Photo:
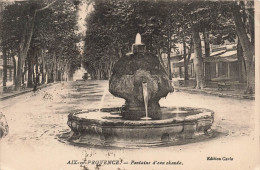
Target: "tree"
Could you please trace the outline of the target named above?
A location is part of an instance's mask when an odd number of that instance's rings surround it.
[[[171,2],[171,8],[167,7],[167,3],[163,2],[147,1],[110,1],[106,2],[102,1],[97,1],[94,6],[94,10],[87,19],[87,30],[85,44],[85,53],[84,57],[85,65],[88,70],[93,77],[93,78],[110,77],[108,76],[101,76],[112,71],[111,69],[116,61],[125,54],[130,51],[130,48],[134,41],[135,36],[137,33],[141,33],[143,43],[146,44],[148,51],[158,54],[159,59],[162,52],[168,54],[168,61],[170,60],[170,54],[175,48],[172,36],[175,31],[174,28],[175,23],[173,15],[174,15],[174,9],[178,9]],[[169,79],[171,77],[170,62],[168,62],[169,75]],[[159,13],[154,13],[155,10]]]
[[[204,82],[202,60],[202,54],[201,41],[198,29],[199,26],[197,25],[193,25],[192,28],[192,35],[194,47],[194,50],[195,56],[193,60],[194,61],[194,65],[196,77],[196,83],[197,81],[196,88],[201,89],[199,88],[204,88]]]
[[[229,31],[231,34],[230,38],[234,39],[234,35],[238,37],[237,52],[238,62],[239,66],[239,70],[238,74],[240,78],[239,82],[243,82],[244,77],[245,75],[246,79],[247,85],[245,93],[252,93],[254,90],[254,74],[255,68],[254,70],[255,65],[254,56],[254,25],[253,23],[254,17],[253,13],[254,9],[253,7],[255,2],[251,1],[239,1],[237,2],[223,2],[219,5],[217,10],[221,12],[219,13],[227,20],[222,23],[228,24],[230,29]],[[244,75],[244,69],[246,74]]]
[[[42,11],[38,16],[36,23],[35,33],[32,40],[33,44],[36,48],[37,53],[40,58],[41,75],[45,75],[43,77],[42,82],[46,82],[48,78],[50,82],[64,79],[68,80],[75,70],[80,67],[81,58],[80,57],[78,44],[81,37],[74,32],[77,30],[77,6],[75,6],[73,2],[67,0],[63,0],[56,3],[49,9]]]
[[[14,4],[7,6],[4,12],[3,19],[4,24],[3,29],[3,43],[15,47],[16,51],[18,54],[18,59],[17,74],[16,78],[15,87],[19,90],[21,86],[24,66],[28,51],[30,46],[31,40],[33,34],[35,18],[37,13],[41,11],[46,9],[54,3],[55,1],[43,7],[39,7],[40,4],[36,3],[32,1],[27,1],[29,2],[15,2]],[[9,35],[11,34],[12,36]],[[10,46],[9,47],[11,50]]]
[[[232,42],[235,38],[235,33],[233,24],[229,16],[226,13],[224,18],[222,15],[224,10],[220,8],[222,7],[222,2],[194,2],[196,1],[185,4],[185,11],[191,11],[187,13],[187,22],[190,26],[192,30],[192,37],[194,44],[195,57],[194,62],[195,72],[197,84],[196,87],[199,88],[203,88],[205,85],[205,81],[209,81],[211,79],[210,74],[211,76],[210,69],[210,63],[205,63],[205,78],[203,71],[203,62],[202,58],[206,57],[206,58],[210,57],[210,43],[212,43],[212,40],[218,43],[218,44],[223,43],[227,39]],[[201,50],[202,52],[201,45],[201,36],[202,32],[205,46],[205,56],[202,55]]]
[[[146,27],[141,23],[144,23],[144,18],[140,18],[136,13],[137,10],[145,8],[144,7],[141,2],[138,7],[137,2],[131,1],[123,1],[119,3],[118,1],[97,1],[94,5],[94,10],[87,19],[87,30],[86,35],[84,55],[84,64],[86,68],[93,78],[102,79],[107,79],[111,75],[111,71],[116,61],[125,54],[130,51],[130,47],[134,41],[135,35],[139,31],[143,36],[143,41],[146,43],[148,39],[147,32],[143,32],[143,27]]]
[[[185,80],[188,80],[188,66],[192,50],[194,49],[195,55],[194,62],[196,78],[197,83],[196,88],[203,88],[205,85],[205,80],[211,80],[210,65],[206,62],[203,69],[203,59],[210,56],[210,44],[223,44],[225,40],[234,41],[237,33],[240,41],[244,41],[240,30],[244,28],[238,26],[242,24],[236,18],[243,18],[241,13],[235,17],[230,16],[237,10],[231,11],[229,5],[235,2],[216,2],[212,1],[208,2],[187,1],[183,2],[147,1],[105,1],[99,0],[94,3],[94,10],[87,19],[87,28],[85,43],[84,64],[93,78],[104,79],[109,78],[114,63],[121,57],[129,51],[134,39],[136,33],[141,33],[143,41],[147,46],[147,50],[157,54],[160,61],[162,61],[160,54],[167,53],[169,78],[171,78],[170,61],[171,54],[176,48],[176,43],[182,43],[184,49],[183,54],[185,73]],[[253,10],[242,6],[240,1],[240,8],[245,9],[248,19],[246,33],[250,34],[251,44],[254,39],[254,30],[252,26],[253,20]],[[252,70],[253,64],[248,61],[253,57],[247,57],[247,62],[246,66],[247,70]],[[201,40],[202,36],[205,43],[205,56],[203,56],[201,46]],[[249,43],[245,42],[241,43],[243,51],[244,45]],[[252,82],[252,80],[247,80],[247,82]],[[250,71],[248,75],[253,74]],[[204,76],[204,69],[205,69],[205,77]]]
[[[77,8],[74,3],[68,0],[61,0],[56,3],[56,1],[49,2],[47,1],[39,1],[17,2],[8,5],[4,11],[3,20],[3,27],[2,25],[3,34],[1,34],[1,39],[3,42],[5,48],[9,50],[12,56],[17,55],[18,57],[18,66],[15,84],[18,90],[23,82],[26,71],[28,70],[28,86],[31,87],[33,83],[35,84],[41,80],[36,75],[42,74],[42,83],[45,83],[51,76],[51,81],[64,80],[67,75],[71,75],[80,65],[81,60],[79,52],[78,44],[80,40],[80,36],[76,34],[77,24]]]
[[[237,34],[243,50],[244,54],[245,63],[247,76],[247,88],[245,92],[248,93],[253,93],[254,89],[255,76],[254,75],[255,68],[254,49],[254,44],[252,41],[254,38],[251,39],[251,42],[246,32],[246,30],[245,26],[242,21],[242,17],[240,11],[239,5],[233,3],[232,6],[232,11],[236,28]],[[254,31],[251,30],[251,33],[254,34]],[[250,36],[253,37],[255,36]]]

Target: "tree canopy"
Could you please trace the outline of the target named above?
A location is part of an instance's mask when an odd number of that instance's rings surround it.
[[[200,63],[195,71],[199,75],[203,73],[202,66],[202,58],[204,57],[201,52],[201,45],[197,46],[203,39],[205,43],[206,56],[209,56],[209,44],[222,44],[227,40],[233,43],[239,33],[237,29],[238,28],[233,10],[235,6],[245,10],[245,2],[192,1],[122,1],[111,0],[107,1],[99,0],[92,2],[94,9],[86,20],[87,26],[85,41],[84,59],[83,59],[85,67],[92,76],[92,78],[103,79],[108,79],[111,73],[111,69],[116,61],[125,54],[130,51],[131,46],[134,42],[135,35],[140,32],[143,43],[147,45],[147,50],[157,54],[160,59],[160,53],[166,53],[168,56],[168,73],[171,74],[170,65],[170,54],[175,51],[178,51],[177,43],[183,43],[184,48],[191,51],[196,50],[196,59]],[[203,85],[203,80],[196,86],[200,89]],[[185,62],[189,60],[185,51],[185,55],[183,55]],[[251,15],[247,7],[246,17]],[[204,79],[201,75],[195,80]],[[254,32],[251,25],[251,32]],[[196,41],[193,36],[197,37]],[[194,49],[191,49],[192,45]],[[241,12],[241,17],[243,16]]]
[[[3,12],[1,28],[2,32],[1,37],[1,46],[9,52],[7,55],[14,55],[18,57],[18,65],[16,79],[16,87],[19,88],[24,80],[24,75],[28,70],[28,81],[32,81],[31,79],[32,75],[35,79],[35,73],[31,70],[36,64],[37,70],[39,69],[42,73],[43,80],[46,82],[48,76],[49,81],[55,81],[65,76],[64,74],[71,75],[76,69],[80,67],[81,60],[78,45],[82,37],[76,34],[77,26],[77,6],[71,1],[67,0],[51,1],[39,0],[41,1],[25,1],[10,3],[5,6]],[[32,82],[28,82],[28,84],[32,84]]]

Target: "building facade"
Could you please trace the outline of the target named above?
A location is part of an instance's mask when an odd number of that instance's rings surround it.
[[[211,45],[210,48],[210,57],[205,58],[204,42],[203,44],[202,42],[203,64],[204,76],[206,75],[205,64],[209,64],[210,68],[210,72],[209,73],[212,81],[213,80],[227,79],[232,80],[238,80],[238,60],[237,55],[236,44],[234,43],[230,43],[222,45]],[[172,74],[173,78],[184,78],[184,66],[183,51],[180,51],[179,54],[175,55],[171,57],[171,66]],[[195,78],[195,74],[193,60],[196,54],[192,53],[188,64],[188,74],[190,79]]]

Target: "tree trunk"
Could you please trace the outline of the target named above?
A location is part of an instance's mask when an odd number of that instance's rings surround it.
[[[45,84],[49,83],[48,82],[48,76],[49,76],[48,72],[49,72],[48,68],[48,64],[46,62],[45,66],[44,70],[45,68],[45,77],[44,75],[45,79]]]
[[[255,45],[255,28],[254,25],[255,27],[254,18],[255,18],[254,15],[254,10],[252,9],[248,9],[249,15],[249,31],[251,39],[251,42],[254,47]]]
[[[187,58],[186,56],[187,60],[186,58],[186,63],[183,64],[186,64],[187,69],[188,67],[188,65],[190,61],[192,51],[193,47],[193,40],[191,36],[191,38],[190,45],[188,49],[189,51],[187,56],[186,54]],[[191,72],[191,77],[192,75],[192,74]],[[192,71],[192,67],[191,70]],[[186,46],[186,48],[187,48],[187,47]],[[188,74],[188,73],[187,72],[187,74]],[[187,78],[187,80],[188,80],[188,79]]]
[[[28,55],[28,76],[27,87],[31,88],[32,86],[33,88],[33,63],[32,56],[33,58],[32,54],[32,53]]]
[[[35,82],[36,84],[34,85],[38,86],[39,82],[39,69],[38,56],[39,54],[38,49],[35,56]]]
[[[19,45],[19,54],[17,70],[17,74],[15,84],[15,89],[20,91],[22,79],[23,73],[23,68],[25,60],[26,57],[31,43],[31,39],[33,34],[34,27],[34,23],[37,12],[42,11],[48,8],[56,2],[57,1],[54,1],[43,8],[32,11],[33,15],[34,16],[27,16],[29,17],[28,20],[23,29],[23,31],[20,44]]]
[[[159,52],[158,51],[158,56],[159,62],[162,64],[160,64],[163,69],[165,72],[166,74],[167,72],[167,66],[165,66],[165,64],[162,58],[160,50],[158,50]]]
[[[71,69],[69,69],[69,76],[68,74],[69,78],[69,81],[73,81],[73,71],[72,73]]]
[[[41,49],[41,62],[42,60],[41,69],[41,73],[42,77],[41,84],[45,84],[46,82],[46,69],[45,71],[46,67],[45,64],[46,66],[45,61],[45,57],[44,53],[45,49]]]
[[[243,61],[243,50],[239,39],[238,38],[237,49],[238,65],[238,79],[240,83],[245,83],[246,81],[246,77],[245,72],[246,72]]]
[[[3,48],[3,87],[6,87],[7,79],[7,56],[5,48]]]
[[[25,82],[25,80],[26,72],[28,68],[26,68],[26,67],[28,63],[28,60],[27,62],[28,59],[26,59],[24,65],[22,75],[22,84],[26,83]]]
[[[52,75],[53,81],[54,82],[58,81],[57,80],[57,63],[56,54],[54,50],[53,57],[53,61],[52,59],[53,64],[53,68],[52,73],[53,77]]]
[[[53,77],[54,73],[54,61],[52,56],[52,59],[49,60],[51,60],[48,66],[49,71],[48,69],[47,74],[48,80],[47,78],[47,83],[51,83],[54,82],[54,77],[53,79],[54,75]]]
[[[46,84],[47,80],[46,82],[46,67],[45,63],[46,62],[42,63],[42,84]]]
[[[180,66],[179,69],[179,73],[181,79],[182,77],[182,67]]]
[[[19,56],[18,61],[17,74],[17,78],[15,86],[16,90],[20,90],[21,86],[23,73],[23,69],[25,61],[30,45],[33,32],[34,26],[34,22],[36,13],[34,13],[34,15],[28,19],[27,23],[25,25],[24,30],[22,34],[21,41],[19,45]]]
[[[13,65],[14,69],[13,76],[13,85],[15,85],[16,77],[16,64],[15,55],[12,55]]]
[[[196,88],[199,89],[204,88],[204,82],[203,71],[202,56],[202,52],[201,41],[198,29],[196,25],[192,27],[192,35],[194,47],[194,51],[195,55],[193,62],[194,60],[194,69],[196,76],[196,83],[197,81]]]
[[[32,62],[31,68],[32,66],[32,88],[34,86],[35,82],[35,66]]]
[[[183,43],[183,51],[184,65],[184,80],[189,80],[188,69],[188,65],[189,63],[186,52],[186,45],[185,38],[183,35],[182,39]]]
[[[40,84],[44,84],[43,79],[43,71],[44,73],[43,69],[44,71],[43,62],[43,49],[42,48],[38,49],[40,50],[40,59],[41,63],[39,63],[39,67],[40,71],[39,75],[41,75],[41,79],[39,76],[39,82]]]
[[[170,34],[169,32],[168,44],[168,48],[167,57],[168,63],[167,68],[168,66],[168,72],[169,80],[172,80],[171,65],[170,59],[171,51],[171,41]]]
[[[66,81],[69,81],[69,64],[67,60],[65,67],[65,73],[66,77],[65,78]]]
[[[33,76],[32,63],[30,60],[28,63],[28,76],[27,87],[29,88],[33,87],[33,77],[32,79]]]
[[[47,83],[51,83],[55,81],[54,80],[53,76],[54,78],[53,73],[54,75],[53,71],[54,73],[53,69],[53,67],[50,71],[49,73],[48,71],[48,75],[47,78],[48,76]]]
[[[208,33],[207,29],[205,28],[203,33],[205,46],[205,58],[210,57],[210,47]],[[210,81],[211,79],[211,70],[210,63],[206,62],[205,65],[205,81]]]
[[[254,67],[255,63],[254,58],[254,47],[252,43],[250,41],[246,33],[245,27],[242,21],[238,6],[236,5],[234,5],[232,10],[236,28],[237,34],[240,40],[241,45],[244,53],[245,62],[246,66],[247,78],[247,87],[245,93],[253,93],[254,91],[255,75],[255,71]]]
[[[18,58],[17,75],[16,79],[15,88],[16,90],[20,90],[21,86],[22,71],[22,69],[23,65],[21,59],[22,61],[21,57],[22,59],[22,54],[20,54],[20,56]]]

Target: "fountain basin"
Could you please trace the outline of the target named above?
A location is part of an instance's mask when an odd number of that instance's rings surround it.
[[[182,107],[177,109],[173,107],[174,108],[161,108],[162,116],[159,120],[126,120],[119,115],[123,110],[122,108],[102,109],[101,112],[95,111],[86,111],[70,114],[68,117],[68,125],[71,129],[68,141],[79,144],[85,144],[105,146],[142,147],[145,146],[154,146],[166,144],[178,144],[183,140],[199,138],[203,136],[211,136],[210,128],[214,120],[214,112],[207,109],[198,108]]]

